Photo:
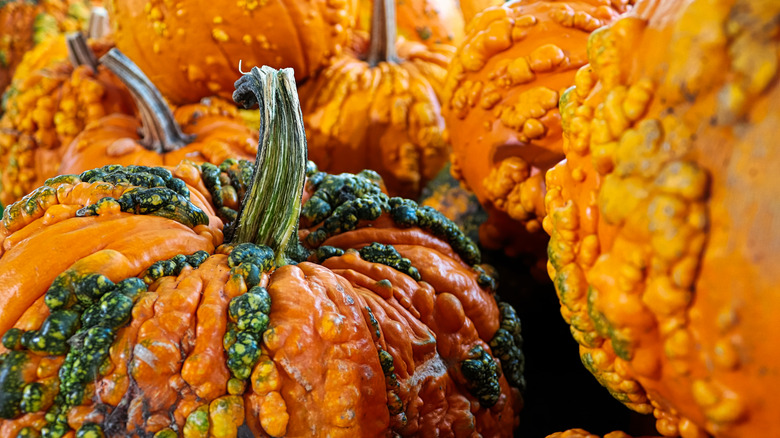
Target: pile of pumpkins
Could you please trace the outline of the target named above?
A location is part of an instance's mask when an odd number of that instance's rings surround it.
[[[513,437],[524,401],[521,322],[479,249],[501,250],[519,266],[551,279],[583,364],[611,395],[635,412],[654,416],[658,435],[685,438],[780,436],[773,388],[780,388],[780,353],[775,351],[774,312],[780,308],[780,271],[772,268],[780,249],[780,188],[767,172],[780,168],[780,154],[770,144],[780,124],[780,2],[739,0],[312,0],[164,1],[9,0],[0,3],[0,206],[0,437],[475,436]],[[462,227],[482,208],[489,216],[472,239]],[[548,438],[597,438],[581,428],[554,433]],[[428,185],[443,169],[457,180],[444,188]],[[603,438],[628,437],[618,430]]]

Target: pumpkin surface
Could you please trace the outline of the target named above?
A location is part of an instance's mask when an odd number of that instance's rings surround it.
[[[0,93],[2,93],[11,82],[15,70],[27,52],[40,43],[64,33],[81,30],[87,24],[91,2],[83,0],[47,1],[34,2],[22,0],[8,0],[0,3]]]
[[[397,25],[397,34],[407,40],[419,42],[427,45],[444,44],[457,44],[462,40],[464,31],[464,21],[456,0],[396,0],[395,6]],[[364,31],[370,31],[373,6],[373,0],[359,0],[359,6],[360,10],[357,28]]]
[[[459,0],[459,6],[465,22],[467,26],[471,20],[485,9],[495,6],[499,6],[506,1],[504,0]]]
[[[233,79],[241,60],[245,66],[264,65],[294,68],[297,80],[308,78],[328,63],[330,58],[340,53],[348,38],[348,33],[355,25],[357,13],[357,0],[334,1],[330,0],[299,1],[295,0],[241,0],[237,2],[215,2],[208,0],[190,0],[174,4],[159,0],[144,2],[129,0],[111,0],[107,5],[111,18],[117,47],[138,65],[171,103],[178,105],[198,102],[201,98],[218,95],[229,99],[233,89]]]
[[[571,429],[566,431],[554,433],[547,436],[547,438],[602,438],[598,435],[594,435],[582,429]],[[603,438],[632,438],[631,436],[621,431],[616,431],[603,435]],[[650,437],[643,437],[646,438],[652,438]],[[641,436],[636,438],[642,438]]]
[[[780,387],[780,356],[776,349],[775,314],[780,304],[776,286],[780,273],[772,264],[780,250],[778,186],[773,180],[780,156],[772,147],[780,117],[780,90],[777,71],[780,48],[777,37],[780,6],[777,2],[697,1],[642,1],[626,16],[590,36],[589,65],[577,72],[574,88],[566,92],[561,109],[566,160],[548,172],[545,229],[551,234],[548,267],[560,299],[562,313],[579,345],[582,362],[613,395],[636,411],[655,414],[659,433],[668,436],[774,436],[780,434],[779,402],[772,388]]]
[[[5,110],[0,121],[0,203],[7,205],[17,200],[52,176],[56,176],[63,150],[86,125],[114,112],[132,113],[133,109],[130,97],[119,80],[107,69],[96,62],[96,57],[106,52],[113,45],[110,41],[103,39],[85,41],[76,33],[63,37],[51,38],[38,46],[26,56],[5,96],[3,104]]]
[[[265,67],[241,78],[235,99],[243,104],[265,103],[257,170],[249,161],[230,160],[220,166],[183,162],[173,169],[111,166],[56,178],[6,210],[1,228],[0,284],[2,296],[13,304],[0,312],[4,352],[0,360],[0,387],[8,396],[0,401],[0,435],[91,436],[238,436],[239,429],[257,436],[422,436],[429,434],[456,436],[510,436],[521,401],[517,387],[523,385],[519,324],[514,309],[494,299],[495,282],[479,264],[478,248],[438,212],[382,193],[375,173],[328,175],[305,163],[305,135],[291,71],[279,73]],[[35,258],[52,258],[49,247],[61,256],[42,276],[28,270]],[[227,200],[244,198],[240,205]]]
[[[310,158],[324,170],[331,172],[356,172],[367,167],[376,171],[382,176],[390,194],[416,198],[426,181],[432,179],[445,163],[449,148],[443,136],[444,124],[438,99],[448,63],[454,50],[453,46],[439,45],[432,49],[421,44],[399,39],[396,46],[395,27],[386,20],[394,14],[385,14],[384,5],[393,9],[394,1],[377,1],[367,61],[358,59],[359,54],[351,54],[343,57],[301,87],[301,100],[305,119]]]
[[[576,70],[587,63],[586,45],[589,32],[611,21],[627,8],[627,3],[598,0],[540,0],[508,2],[502,6],[487,9],[468,25],[466,38],[460,46],[448,71],[443,100],[443,108],[453,152],[451,161],[453,173],[475,193],[491,216],[482,233],[481,243],[491,248],[506,248],[509,253],[538,251],[546,245],[546,237],[540,224],[544,215],[544,173],[563,158],[562,140],[558,102],[562,92],[573,84]]]

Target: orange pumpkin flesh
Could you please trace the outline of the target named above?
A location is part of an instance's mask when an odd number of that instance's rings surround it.
[[[146,225],[123,238],[128,245],[82,255],[62,250],[64,273],[40,279],[24,267],[13,274],[25,278],[25,299],[33,303],[2,310],[0,324],[24,330],[5,331],[0,389],[22,390],[21,401],[0,403],[1,423],[1,433],[103,434],[173,436],[237,436],[239,428],[248,428],[256,436],[365,436],[438,434],[510,436],[520,405],[519,393],[506,380],[522,383],[517,372],[519,326],[511,308],[497,306],[492,291],[495,282],[479,268],[476,247],[449,222],[411,202],[382,194],[373,174],[330,176],[310,167],[304,189],[305,141],[292,74],[253,69],[236,94],[243,103],[254,81],[259,100],[266,103],[258,163],[265,163],[253,176],[248,162],[231,161],[220,167],[183,162],[169,174],[161,168],[105,168],[76,176],[62,176],[5,212],[0,272],[7,273],[6,262],[45,252],[47,227],[84,225],[90,236],[59,235],[64,244],[89,246],[106,242],[113,221],[128,217]],[[226,188],[248,193],[229,232],[233,242],[219,246],[223,223],[214,213]],[[78,354],[47,333],[74,329],[65,319],[81,312],[82,329],[70,341],[83,344]],[[166,259],[159,252],[202,241],[202,252]],[[312,252],[307,261],[284,265],[292,257],[301,257],[298,239]],[[154,199],[177,191],[177,201]],[[40,348],[59,349],[57,354],[39,355]],[[164,181],[167,188],[141,188]],[[64,197],[81,189],[84,196]],[[89,273],[102,274],[118,286]],[[80,180],[98,178],[92,186]],[[125,317],[113,311],[124,307]],[[240,243],[250,236],[256,243]]]
[[[656,415],[658,431],[667,436],[774,436],[780,434],[775,389],[780,358],[774,346],[778,271],[771,263],[778,247],[776,226],[778,186],[772,180],[780,156],[768,146],[777,133],[779,108],[777,20],[780,6],[774,2],[723,1],[639,2],[632,13],[590,36],[590,66],[581,69],[562,107],[566,160],[548,172],[545,229],[551,234],[549,270],[559,295],[562,313],[580,346],[581,360],[616,397],[635,410]]]
[[[387,19],[383,5],[394,7],[394,2],[377,1],[367,62],[352,56],[344,56],[301,87],[302,105],[306,124],[310,158],[328,172],[357,172],[367,167],[379,172],[391,194],[408,197],[416,197],[426,182],[434,177],[446,161],[448,146],[443,136],[444,122],[441,116],[438,97],[452,50],[451,46],[439,45],[431,50],[420,44],[401,40],[395,45],[395,28]]]
[[[201,98],[218,95],[229,99],[233,89],[233,81],[241,60],[244,66],[263,65],[294,68],[298,81],[307,78],[329,63],[330,58],[340,53],[348,38],[348,31],[354,27],[357,13],[357,0],[334,1],[324,0],[305,1],[287,0],[220,2],[205,0],[192,0],[171,4],[161,1],[146,3],[128,0],[115,0],[108,3],[117,47],[137,64],[171,103],[178,105],[198,102]]]
[[[483,227],[481,243],[491,248],[504,247],[509,253],[532,252],[544,247],[546,240],[540,223],[544,215],[544,173],[563,157],[560,121],[558,103],[561,92],[573,84],[575,71],[586,63],[586,42],[590,32],[611,21],[627,8],[626,2],[540,0],[509,2],[500,7],[488,8],[468,24],[466,38],[460,46],[448,71],[443,102],[443,109],[453,150],[452,173],[470,188],[489,212],[491,218]]]

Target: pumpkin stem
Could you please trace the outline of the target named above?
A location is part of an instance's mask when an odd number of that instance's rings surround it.
[[[100,39],[107,35],[110,31],[107,9],[100,7],[93,7],[90,12],[86,36],[81,32],[72,32],[66,35],[66,41],[68,58],[74,68],[84,65],[89,66],[95,74],[97,73],[98,61],[94,53],[87,43],[87,38],[94,39]]]
[[[66,35],[66,39],[68,58],[74,68],[84,65],[89,66],[93,72],[97,73],[98,62],[93,52],[87,44],[87,39],[82,32],[73,32]]]
[[[87,28],[87,36],[91,39],[101,39],[108,35],[111,31],[108,13],[106,9],[102,7],[93,7],[90,12]]]
[[[111,71],[126,85],[136,104],[142,121],[140,144],[152,151],[159,153],[169,152],[180,148],[189,143],[195,137],[184,134],[175,120],[172,112],[161,94],[139,67],[117,49],[113,48],[107,54],[100,58],[100,63],[104,65]]]
[[[275,253],[277,266],[287,264],[298,249],[297,233],[307,162],[307,146],[302,114],[293,71],[289,68],[278,70],[264,66],[260,68],[255,67],[236,82],[236,90],[232,96],[235,102],[247,109],[259,103],[261,122],[259,132],[260,141],[257,154],[254,175],[248,188],[232,230],[231,244],[250,242],[269,246]]]
[[[367,63],[373,68],[381,62],[397,62],[398,60],[395,49],[396,37],[396,27],[395,0],[374,0],[370,34],[370,41],[368,57]]]

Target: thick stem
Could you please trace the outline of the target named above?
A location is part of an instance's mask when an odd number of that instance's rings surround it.
[[[111,30],[109,22],[109,16],[107,10],[102,7],[94,7],[91,9],[87,29],[87,36],[91,39],[100,39],[110,34]]]
[[[173,114],[161,94],[141,70],[128,58],[115,48],[99,59],[100,63],[104,65],[111,71],[126,85],[136,104],[142,121],[142,134],[139,143],[148,149],[160,153],[169,152],[180,148],[188,144],[195,137],[184,134],[175,120]]]
[[[68,58],[74,68],[84,65],[89,66],[95,73],[97,72],[98,62],[93,52],[88,45],[86,36],[81,32],[73,32],[66,35],[66,39]]]
[[[247,109],[259,103],[261,116],[260,139],[253,178],[242,204],[232,237],[231,243],[249,242],[266,245],[274,250],[277,266],[288,263],[288,255],[297,248],[297,231],[307,163],[307,146],[302,114],[292,69],[277,70],[264,66],[260,68],[255,67],[237,81],[233,99]]]
[[[396,27],[395,0],[373,0],[373,10],[371,24],[369,52],[367,61],[372,68],[382,62],[396,62],[398,61],[395,49],[396,37]]]

